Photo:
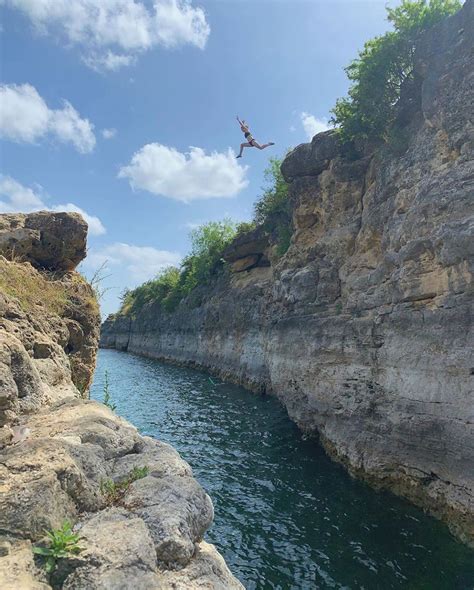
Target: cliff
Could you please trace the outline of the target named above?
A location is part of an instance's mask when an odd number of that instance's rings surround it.
[[[41,212],[28,215],[0,215],[0,428],[0,587],[4,590],[62,588],[72,590],[148,588],[153,589],[242,588],[213,546],[201,540],[213,518],[213,503],[192,475],[190,468],[169,445],[139,435],[135,428],[103,405],[86,399],[95,364],[100,321],[98,306],[92,288],[73,268],[85,257],[87,226],[78,214]],[[59,529],[66,520],[73,524],[82,550],[59,560],[57,569],[49,575],[44,570],[44,558],[33,554],[33,545],[46,547],[45,532]]]
[[[279,258],[271,239],[259,230],[240,237],[225,254],[229,269],[182,303],[174,313],[165,313],[158,304],[148,306],[135,316],[113,315],[102,326],[101,345],[203,368],[256,391],[274,393],[286,407],[291,418],[307,433],[317,434],[328,452],[356,475],[406,497],[448,523],[454,532],[467,541],[474,541],[473,348],[472,312],[474,169],[474,2],[468,0],[461,11],[423,35],[416,54],[416,90],[404,98],[398,122],[398,142],[365,150],[363,156],[349,159],[332,131],[315,136],[311,143],[297,146],[284,161],[281,169],[290,186],[293,231],[290,248]]]

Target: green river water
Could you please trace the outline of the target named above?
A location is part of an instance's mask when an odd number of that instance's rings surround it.
[[[378,493],[363,483],[353,480],[340,466],[329,460],[317,442],[304,439],[275,398],[251,394],[242,388],[210,380],[207,374],[112,350],[100,350],[92,398],[102,400],[104,373],[108,371],[111,393],[119,414],[135,424],[140,432],[172,444],[192,466],[194,474],[212,498],[215,508],[215,522],[205,538],[217,546],[233,572],[248,590],[278,589],[283,590],[341,589],[472,590],[474,586],[474,552],[456,541],[445,526],[408,503],[388,493]]]

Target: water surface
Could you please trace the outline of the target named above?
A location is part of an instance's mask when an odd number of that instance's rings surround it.
[[[207,374],[112,350],[100,350],[92,398],[102,400],[104,373],[108,371],[111,392],[118,413],[135,424],[142,433],[172,444],[192,466],[194,474],[212,498],[215,506],[215,522],[205,538],[217,546],[233,572],[249,590],[311,590],[320,588],[380,590],[472,590],[474,586],[474,553],[453,538],[445,526],[404,501],[386,493],[377,493],[363,483],[352,479],[341,467],[329,460],[317,442],[304,439],[275,398],[254,395],[241,388],[210,379]]]

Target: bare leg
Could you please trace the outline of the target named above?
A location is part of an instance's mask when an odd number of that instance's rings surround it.
[[[261,145],[257,142],[254,140],[252,144],[253,146],[260,150],[262,150],[270,146],[274,145],[274,142],[269,142],[265,144]]]
[[[249,143],[242,143],[240,146],[240,152],[238,156],[236,157],[238,158],[242,157],[243,149],[247,147],[251,147],[253,146]]]

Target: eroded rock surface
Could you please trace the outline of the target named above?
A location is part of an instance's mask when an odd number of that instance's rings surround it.
[[[13,253],[6,247],[0,260],[0,586],[4,590],[45,590],[52,587],[72,590],[171,589],[186,583],[188,588],[243,588],[230,572],[217,552],[201,541],[213,518],[213,503],[192,475],[191,469],[169,445],[139,435],[134,427],[101,404],[84,399],[94,370],[98,336],[99,312],[91,287],[69,266],[85,253],[84,221],[76,215],[43,213],[30,216],[0,216],[0,243],[13,244],[11,235],[18,227],[37,230],[41,238],[30,236],[21,243],[23,260],[6,258]],[[42,559],[33,554],[32,546],[44,544],[45,531],[60,528],[66,520],[73,524],[80,537],[81,553],[60,561],[55,572],[49,576],[44,571]],[[113,487],[122,485],[118,495],[106,495],[105,484]],[[141,479],[131,478],[135,468],[142,468]],[[54,246],[50,257],[47,243]],[[66,243],[69,234],[74,243]]]
[[[104,323],[100,344],[204,368],[255,390],[271,392],[280,398],[292,419],[306,432],[318,434],[329,453],[375,486],[388,488],[410,499],[442,519],[464,540],[474,542],[474,332],[473,328],[474,192],[474,2],[468,0],[461,11],[427,33],[420,43],[415,66],[420,91],[400,118],[400,144],[367,151],[357,159],[349,159],[339,147],[334,131],[323,133],[292,151],[281,166],[289,185],[293,212],[293,233],[289,251],[269,268],[248,267],[245,258],[255,254],[255,236],[241,239],[225,253],[230,264],[243,260],[241,271],[217,280],[215,285],[199,294],[203,304],[192,307],[185,300],[174,314],[164,313],[157,305],[146,308],[134,318],[115,316]]]

